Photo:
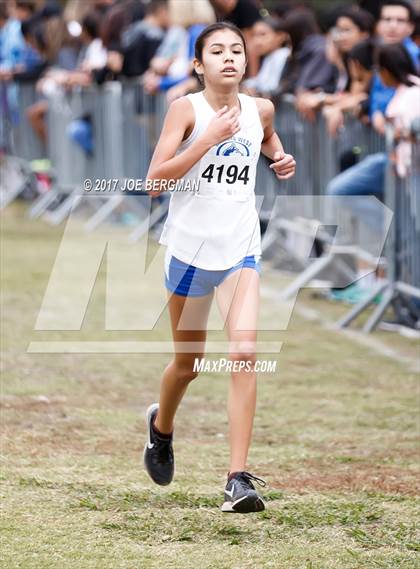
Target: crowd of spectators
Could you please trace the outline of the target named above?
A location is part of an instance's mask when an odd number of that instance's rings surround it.
[[[0,5],[0,79],[4,81],[37,81],[39,92],[46,97],[57,88],[69,88],[75,85],[101,84],[105,81],[139,77],[147,93],[165,92],[168,101],[202,88],[192,66],[195,39],[205,26],[217,20],[227,20],[236,24],[244,33],[248,46],[249,58],[247,72],[242,88],[245,93],[271,97],[276,102],[285,93],[295,94],[297,110],[308,120],[314,120],[317,112],[323,112],[332,136],[343,124],[344,112],[351,113],[372,124],[381,133],[384,129],[386,109],[398,87],[383,81],[378,69],[379,55],[384,46],[398,44],[406,51],[412,61],[414,75],[418,74],[420,53],[419,16],[410,0],[388,0],[381,2],[337,2],[321,15],[313,10],[310,2],[270,2],[270,13],[262,0],[94,0],[87,2],[68,0],[63,11],[58,2],[47,0],[8,0]],[[30,112],[32,124],[40,137],[45,137],[42,119],[47,102],[43,102]],[[396,51],[386,51],[389,58],[397,57]]]

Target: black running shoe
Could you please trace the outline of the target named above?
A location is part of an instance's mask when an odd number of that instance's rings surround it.
[[[226,485],[224,493],[225,501],[221,508],[223,512],[231,512],[242,513],[259,512],[265,510],[265,505],[263,500],[257,493],[251,480],[257,481],[260,486],[267,486],[265,481],[245,471],[241,471],[236,473]]]
[[[159,406],[158,402],[150,405],[146,413],[146,418],[148,434],[148,440],[145,446],[143,455],[145,468],[152,479],[156,484],[163,485],[168,485],[172,481],[174,473],[174,457],[172,443],[173,437],[167,438],[163,438],[158,435],[153,428],[152,424],[157,413]]]

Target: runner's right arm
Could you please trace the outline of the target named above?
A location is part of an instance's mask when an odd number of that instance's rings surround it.
[[[177,150],[181,143],[188,128],[194,124],[194,111],[191,104],[185,96],[171,103],[165,118],[161,133],[152,158],[146,178],[146,180],[174,180],[181,179],[206,153],[213,145],[228,138],[240,130],[239,121],[239,110],[236,106],[229,110],[225,107],[219,110],[210,122],[208,128],[186,149],[182,153],[175,155]],[[159,189],[147,192],[153,197],[161,194]]]

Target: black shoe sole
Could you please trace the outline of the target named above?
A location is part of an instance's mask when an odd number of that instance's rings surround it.
[[[223,512],[228,513],[247,513],[260,512],[265,510],[265,504],[261,497],[250,496],[246,496],[234,502],[224,502],[221,508]]]

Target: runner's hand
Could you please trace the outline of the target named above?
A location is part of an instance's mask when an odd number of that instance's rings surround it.
[[[295,174],[296,164],[294,157],[281,151],[276,151],[273,157],[274,162],[269,166],[272,170],[273,169],[278,179],[283,180],[289,179]]]
[[[227,139],[237,133],[240,129],[239,117],[240,113],[238,106],[233,107],[229,110],[226,105],[221,109],[217,113],[211,120],[203,136],[213,145],[217,144]]]

